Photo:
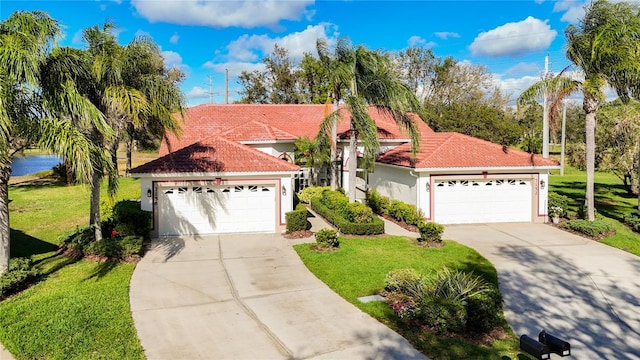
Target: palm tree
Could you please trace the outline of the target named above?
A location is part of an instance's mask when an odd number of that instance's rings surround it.
[[[339,40],[334,50],[334,54],[330,55],[325,42],[321,40],[318,43],[319,54],[332,68],[330,83],[333,90],[334,111],[323,121],[319,135],[332,133],[331,129],[339,119],[340,115],[336,105],[343,102],[350,116],[349,166],[349,185],[348,194],[351,202],[355,201],[356,192],[357,146],[359,141],[364,148],[363,166],[368,169],[372,167],[379,150],[378,132],[376,124],[369,114],[370,105],[390,114],[400,127],[409,133],[414,153],[418,150],[419,134],[408,112],[421,113],[421,106],[413,91],[398,78],[391,65],[388,57],[377,51],[371,51],[362,46],[353,46],[345,38]]]
[[[544,119],[553,124],[557,122],[556,118],[557,116],[559,107],[564,104],[564,100],[570,95],[580,90],[581,86],[581,82],[570,78],[565,74],[569,67],[567,67],[555,76],[550,75],[540,81],[535,83],[530,86],[518,97],[517,101],[518,111],[524,106],[546,95],[547,101],[546,100],[547,109],[544,109],[548,115],[548,119]],[[542,138],[549,139],[548,133]],[[564,154],[564,142],[561,152]],[[548,143],[547,145],[547,156],[548,158]],[[549,128],[547,125],[546,129],[548,132]],[[564,131],[562,135],[564,136]]]
[[[52,45],[60,33],[60,24],[45,13],[34,10],[34,12],[16,12],[0,23],[0,274],[7,272],[10,254],[10,236],[8,198],[8,184],[11,173],[11,163],[14,156],[28,146],[37,146],[51,151],[68,159],[73,159],[74,170],[80,178],[87,179],[91,169],[91,154],[92,144],[74,125],[69,117],[60,117],[47,93],[41,91],[43,79],[41,75],[42,69],[56,53],[58,49]],[[68,91],[55,95],[58,105],[84,113],[94,115],[96,120],[100,120],[99,112],[88,102],[82,100],[72,88]]]
[[[640,35],[640,19],[637,5],[628,3],[610,3],[605,0],[598,0],[586,6],[585,16],[579,25],[569,25],[565,30],[567,45],[566,55],[584,74],[584,80],[582,84],[583,102],[583,108],[585,112],[586,148],[586,170],[587,174],[586,193],[587,219],[591,221],[595,219],[594,184],[595,162],[595,139],[596,113],[601,103],[605,100],[604,87],[607,83],[615,88],[622,99],[626,98],[630,95],[636,95],[640,77],[637,40]]]
[[[309,177],[312,185],[317,185],[317,174],[315,170],[324,166],[330,162],[330,158],[327,146],[323,146],[323,139],[317,137],[313,139],[307,137],[297,138],[294,144],[295,146],[294,156],[295,154],[295,163],[310,169]]]

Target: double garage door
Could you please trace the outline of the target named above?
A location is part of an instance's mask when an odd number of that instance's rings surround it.
[[[532,222],[532,180],[503,178],[505,179],[477,180],[438,180],[434,182],[434,200],[433,213],[434,221],[444,224],[508,222]]]
[[[180,235],[257,232],[272,233],[276,231],[276,194],[274,185],[251,185],[217,186],[202,185],[196,183],[177,186],[158,186],[158,229],[159,235]]]

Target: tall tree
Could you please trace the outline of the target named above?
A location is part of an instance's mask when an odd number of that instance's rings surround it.
[[[42,84],[46,81],[41,74],[43,68],[57,50],[54,46],[54,41],[60,34],[60,24],[43,12],[33,12],[16,12],[0,23],[0,274],[7,272],[10,255],[10,237],[8,197],[8,184],[11,173],[11,163],[14,156],[27,146],[39,146],[64,157],[73,159],[74,170],[82,179],[87,179],[91,171],[91,154],[92,145],[74,125],[68,117],[59,117],[51,101],[55,99],[58,105],[86,114],[95,115],[91,119],[101,121],[100,113],[71,88],[57,94],[53,98],[42,92]]]
[[[406,130],[410,134],[413,152],[417,151],[420,137],[409,113],[421,114],[421,106],[414,92],[402,82],[392,66],[390,57],[380,52],[366,49],[363,45],[353,46],[347,39],[341,39],[336,45],[332,57],[327,49],[326,42],[318,41],[318,47],[333,71],[331,81],[334,101],[344,102],[346,108],[349,112],[350,133],[348,166],[349,174],[349,184],[348,195],[351,201],[355,201],[356,195],[356,175],[358,164],[357,148],[359,143],[363,146],[363,166],[368,169],[372,167],[379,150],[378,133],[376,123],[369,115],[370,106],[378,107],[379,111],[388,112],[402,129]],[[323,122],[319,135],[330,133],[333,126],[339,118],[338,111],[334,111],[332,116],[328,116]]]
[[[640,38],[640,21],[637,4],[625,3],[611,3],[605,0],[598,0],[585,6],[585,16],[578,25],[569,25],[565,30],[567,45],[566,55],[584,74],[584,80],[582,84],[583,102],[583,108],[585,112],[586,154],[586,193],[587,219],[591,221],[595,218],[594,184],[595,166],[595,141],[596,113],[601,103],[605,100],[604,87],[607,83],[615,88],[623,99],[633,94],[638,85],[640,60],[638,56],[638,38]]]

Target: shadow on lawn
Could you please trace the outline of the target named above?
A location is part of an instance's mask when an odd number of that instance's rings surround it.
[[[11,246],[10,253],[12,258],[19,257],[31,257],[29,256],[53,252],[59,248],[55,245],[31,236],[19,230],[10,229]]]

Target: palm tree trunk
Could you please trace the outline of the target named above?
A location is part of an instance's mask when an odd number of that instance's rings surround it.
[[[585,96],[583,105],[586,115],[585,120],[586,142],[585,150],[586,152],[586,194],[587,220],[592,221],[595,219],[594,183],[595,177],[595,134],[596,122],[597,100],[590,97]]]
[[[337,121],[332,124],[331,133],[331,138],[330,161],[330,188],[335,191],[338,187],[338,178],[337,153]],[[338,111],[338,104],[337,100],[334,100],[333,105],[333,112]]]
[[[126,143],[126,157],[125,174],[128,176],[132,167],[132,155],[134,139],[134,129],[135,131],[134,125],[131,123],[127,125],[127,133],[128,135]]]
[[[11,168],[9,164],[1,164],[0,167],[0,275],[8,271],[10,255],[10,233],[9,212],[8,185],[11,172]]]
[[[119,141],[117,138],[112,144],[110,148],[111,161],[112,161],[116,173],[117,175],[119,170],[118,167],[118,160],[117,153],[119,145]]]
[[[348,172],[349,170],[348,180],[349,178],[348,191],[349,202],[354,202],[356,199],[356,185],[357,165],[358,161],[357,156],[357,138],[355,129],[351,128],[351,135],[349,145]]]
[[[101,183],[103,176],[103,171],[100,169],[94,169],[92,174],[91,183],[90,211],[90,225],[94,226],[95,241],[102,240],[101,224],[100,207],[100,189]]]

